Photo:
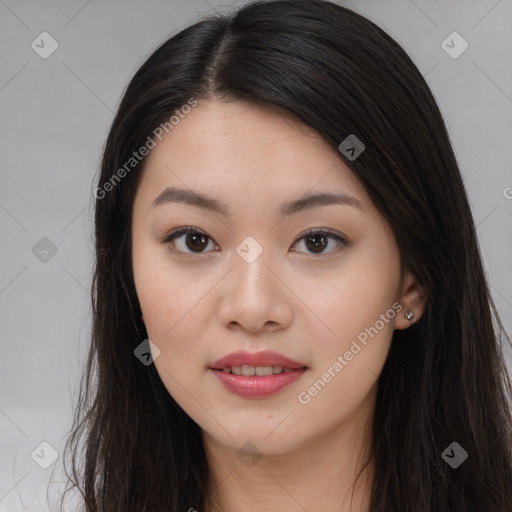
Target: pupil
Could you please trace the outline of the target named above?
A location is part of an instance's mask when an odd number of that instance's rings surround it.
[[[312,240],[317,240],[317,242],[313,244],[313,251],[314,253],[316,249],[324,249],[326,246],[326,237],[323,235],[316,234],[318,235],[314,235],[307,238],[307,243]],[[322,240],[322,242],[318,242],[318,238]],[[308,248],[311,249],[311,248],[308,244]],[[319,252],[321,251],[316,251]]]
[[[207,236],[199,234],[195,233],[197,234],[191,234],[187,235],[187,243],[187,247],[192,250],[200,249],[204,249],[204,247],[201,247],[200,244],[204,244],[206,240]],[[190,239],[194,239],[194,244],[199,241],[199,245],[194,245],[191,247],[188,243]]]

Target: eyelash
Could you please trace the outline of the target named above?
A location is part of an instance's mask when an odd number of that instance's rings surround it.
[[[298,242],[314,235],[326,235],[331,238],[333,238],[343,246],[348,247],[352,244],[338,233],[326,228],[325,229],[313,228],[301,235],[294,243],[294,245]],[[163,244],[170,244],[176,238],[184,234],[197,234],[206,236],[209,240],[213,241],[213,239],[203,232],[198,229],[191,226],[186,226],[177,228],[168,233],[162,241]],[[195,255],[206,254],[206,252],[188,252],[176,251],[173,249],[174,252],[178,252],[182,255],[191,256]],[[309,252],[308,254],[320,256],[326,256],[338,252],[339,248],[331,252],[317,253]]]

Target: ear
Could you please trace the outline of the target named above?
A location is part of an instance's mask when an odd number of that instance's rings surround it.
[[[143,314],[141,314],[141,318],[143,323],[146,323],[144,321]]]
[[[411,272],[407,271],[405,274],[398,302],[402,305],[402,309],[398,313],[395,318],[395,329],[405,329],[407,328],[420,319],[424,312],[427,297],[424,289],[419,283],[416,277]],[[404,314],[410,310],[414,315],[409,321]]]

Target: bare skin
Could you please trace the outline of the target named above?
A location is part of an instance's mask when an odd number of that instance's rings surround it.
[[[391,230],[358,180],[337,154],[317,133],[291,117],[240,102],[202,101],[150,152],[133,208],[133,263],[136,288],[149,338],[161,351],[154,364],[167,390],[201,429],[212,475],[209,512],[260,511],[369,511],[369,496],[374,470],[371,458],[370,427],[374,410],[378,376],[386,360],[394,329],[405,329],[412,324],[403,314],[412,309],[416,322],[424,311],[425,297],[414,276],[407,272],[400,281],[400,255]],[[253,352],[271,350],[305,364],[307,370],[299,379],[268,398],[243,398],[225,389],[209,368],[215,360],[238,350]],[[151,208],[154,199],[167,187],[193,190],[226,204],[232,216],[178,202],[168,202]],[[362,208],[347,204],[320,205],[284,216],[279,212],[280,205],[309,193],[338,191],[356,198]],[[181,226],[192,226],[207,236],[202,246],[187,233],[162,244],[169,231]],[[263,251],[249,264],[236,250],[250,236]],[[349,245],[322,233],[302,238],[310,228],[335,230]],[[370,327],[374,328],[373,335],[361,342]],[[256,447],[252,457],[247,453],[248,447]]]

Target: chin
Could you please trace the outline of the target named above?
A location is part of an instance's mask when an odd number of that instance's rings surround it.
[[[279,434],[273,433],[269,436],[268,434],[270,430],[267,428],[256,429],[254,424],[246,429],[240,428],[235,431],[230,429],[231,436],[223,430],[220,432],[216,430],[214,433],[209,432],[206,434],[217,442],[226,446],[237,452],[237,456],[241,457],[246,454],[253,455],[257,458],[260,455],[284,455],[298,449],[301,445],[299,441],[291,438],[289,433],[284,429]]]

